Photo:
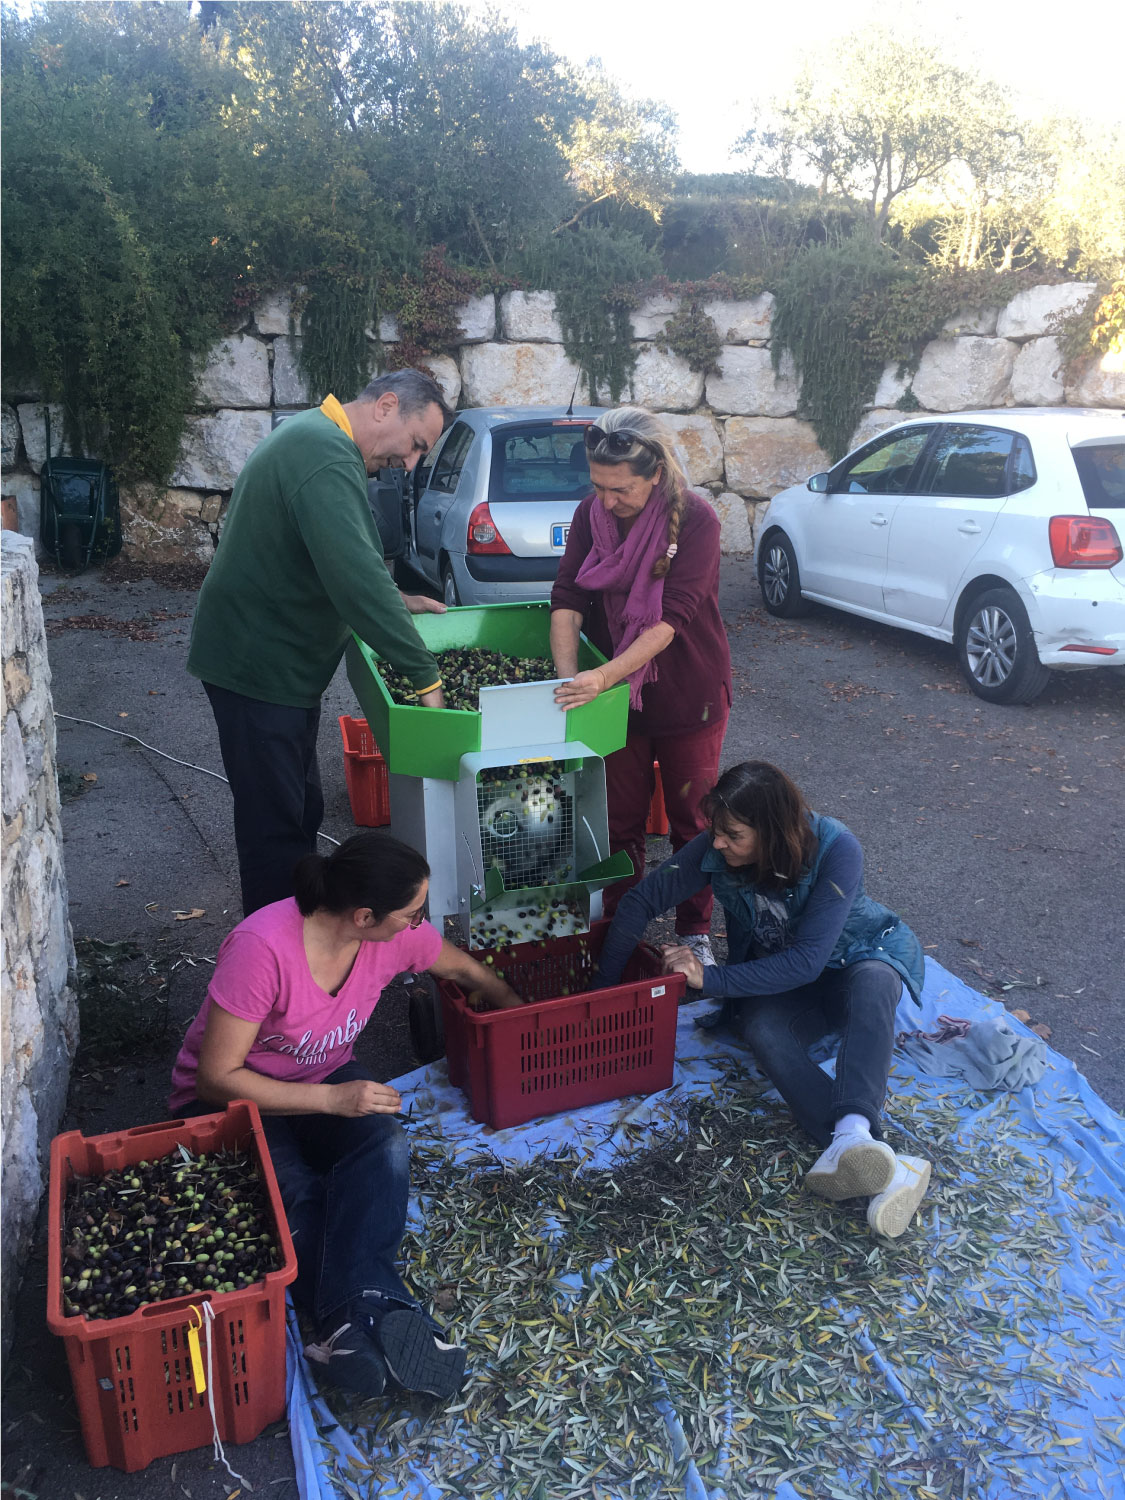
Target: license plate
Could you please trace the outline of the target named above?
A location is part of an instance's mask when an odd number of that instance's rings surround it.
[[[570,528],[570,523],[557,523],[552,525],[551,539],[551,543],[553,547],[561,548],[565,547]]]

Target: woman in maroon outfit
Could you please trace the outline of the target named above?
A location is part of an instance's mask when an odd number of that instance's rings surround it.
[[[627,745],[606,759],[610,851],[626,850],[636,874],[606,891],[606,915],[645,869],[645,824],[654,787],[653,761],[659,761],[674,852],[706,827],[698,802],[715,783],[731,699],[730,653],[717,602],[720,550],[718,520],[708,503],[688,489],[669,434],[657,418],[640,408],[623,406],[587,429],[586,442],[593,492],[575,511],[551,600],[551,647],[557,673],[568,679],[555,692],[562,707],[577,707],[623,680],[631,685]],[[676,907],[676,932],[704,963],[713,962],[708,939],[712,903],[709,889]],[[577,673],[578,638],[582,630],[609,660],[605,666]]]

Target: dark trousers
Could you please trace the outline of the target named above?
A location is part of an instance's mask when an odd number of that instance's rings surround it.
[[[409,1191],[409,1155],[405,1133],[395,1118],[377,1114],[352,1118],[314,1114],[261,1116],[298,1262],[298,1275],[293,1287],[294,1300],[318,1325],[327,1323],[352,1300],[417,1307],[396,1269],[405,1226]],[[373,1077],[368,1069],[353,1060],[333,1072],[325,1082],[337,1083]],[[209,1113],[217,1107],[196,1102],[181,1114]]]
[[[603,915],[612,917],[622,896],[643,877],[646,857],[645,828],[655,785],[653,762],[659,761],[665,806],[669,821],[672,852],[677,851],[708,826],[699,809],[699,802],[716,783],[728,713],[706,728],[684,735],[656,737],[631,732],[624,747],[605,758],[610,851],[626,850],[633,862],[634,875],[605,889]],[[710,886],[676,906],[676,932],[681,935],[705,933],[710,929],[713,900]]]
[[[825,969],[816,981],[791,991],[768,997],[747,997],[731,1002],[731,1027],[745,1042],[804,1130],[822,1146],[829,1144],[835,1122],[846,1113],[865,1115],[877,1137],[894,1045],[896,1007],[903,987],[900,975],[880,960],[865,960],[841,969]],[[808,1048],[834,1032],[840,1034],[834,1080],[809,1058]]]
[[[320,708],[300,709],[265,702],[205,683],[218,731],[222,759],[234,801],[234,823],[244,917],[263,906],[293,895],[292,870],[301,857],[314,851],[324,805],[316,753]]]

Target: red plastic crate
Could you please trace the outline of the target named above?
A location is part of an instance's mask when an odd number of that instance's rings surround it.
[[[491,950],[496,968],[520,994],[535,1001],[516,1010],[474,1012],[459,985],[440,980],[449,1078],[466,1093],[474,1120],[502,1129],[546,1115],[634,1094],[650,1094],[672,1084],[678,1006],[684,990],[684,975],[663,975],[661,958],[653,949],[641,944],[630,960],[620,985],[559,996],[559,991],[592,977],[609,922],[600,922],[589,933]]]
[[[670,831],[670,823],[666,812],[660,768],[658,762],[654,762],[655,784],[646,826],[646,834],[666,837]]]
[[[380,827],[390,824],[388,769],[366,720],[341,715],[339,721],[343,741],[345,777],[354,823],[366,827]]]
[[[257,1107],[249,1101],[233,1101],[223,1113],[144,1126],[120,1133],[87,1138],[75,1130],[54,1138],[50,1159],[47,1324],[64,1341],[89,1464],[135,1471],[162,1457],[212,1443],[213,1431],[207,1396],[196,1393],[188,1350],[189,1309],[209,1300],[212,1306],[212,1382],[219,1435],[223,1442],[247,1443],[284,1413],[286,1380],[285,1287],[297,1277],[297,1261]],[[231,1293],[191,1295],[148,1305],[124,1317],[100,1320],[64,1314],[61,1279],[63,1211],[68,1184],[74,1176],[94,1176],[170,1155],[181,1143],[195,1154],[233,1148],[251,1151],[265,1186],[284,1265],[250,1286]],[[206,1342],[201,1331],[200,1346],[206,1369]]]

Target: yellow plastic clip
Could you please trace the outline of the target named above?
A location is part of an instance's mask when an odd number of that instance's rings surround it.
[[[189,1308],[189,1313],[199,1320],[188,1324],[187,1337],[193,1377],[197,1394],[202,1395],[206,1390],[206,1378],[200,1349],[199,1332],[203,1325],[203,1317],[198,1307],[193,1304]]]

